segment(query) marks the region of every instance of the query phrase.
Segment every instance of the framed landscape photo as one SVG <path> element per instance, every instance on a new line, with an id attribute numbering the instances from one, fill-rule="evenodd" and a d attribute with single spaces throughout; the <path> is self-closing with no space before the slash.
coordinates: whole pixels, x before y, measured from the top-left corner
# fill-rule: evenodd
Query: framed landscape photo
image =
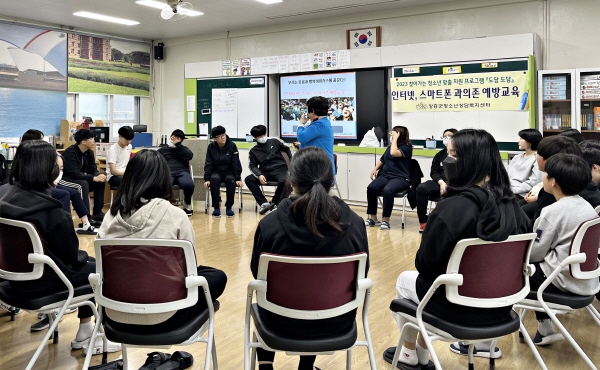
<path id="1" fill-rule="evenodd" d="M 375 27 L 371 27 L 356 29 L 347 30 L 347 49 L 359 49 L 381 47 L 381 29 L 380 25 Z"/>

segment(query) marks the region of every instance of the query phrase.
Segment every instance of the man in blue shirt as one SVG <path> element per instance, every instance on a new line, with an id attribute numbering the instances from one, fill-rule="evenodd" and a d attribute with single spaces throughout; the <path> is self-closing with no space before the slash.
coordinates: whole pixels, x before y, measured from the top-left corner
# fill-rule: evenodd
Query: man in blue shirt
<path id="1" fill-rule="evenodd" d="M 322 148 L 328 155 L 332 162 L 334 173 L 336 173 L 335 168 L 333 151 L 334 139 L 333 130 L 330 122 L 327 116 L 329 105 L 327 98 L 320 96 L 311 97 L 307 102 L 308 112 L 307 116 L 303 115 L 300 119 L 297 131 L 297 138 L 300 143 L 300 148 L 311 146 Z M 309 118 L 311 122 L 308 122 Z"/>

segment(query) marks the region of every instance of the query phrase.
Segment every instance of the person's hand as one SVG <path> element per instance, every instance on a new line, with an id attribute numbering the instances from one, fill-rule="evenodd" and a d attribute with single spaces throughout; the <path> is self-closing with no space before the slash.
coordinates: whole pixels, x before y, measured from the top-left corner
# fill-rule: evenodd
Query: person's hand
<path id="1" fill-rule="evenodd" d="M 300 143 L 301 142 L 297 141 L 293 143 L 294 147 L 297 149 L 301 148 L 300 147 Z"/>
<path id="2" fill-rule="evenodd" d="M 210 185 L 210 181 L 205 181 L 204 184 L 204 188 L 207 189 L 208 189 Z"/>
<path id="3" fill-rule="evenodd" d="M 531 203 L 537 201 L 537 196 L 531 195 L 529 192 L 524 198 L 527 203 Z"/>
<path id="4" fill-rule="evenodd" d="M 308 117 L 306 115 L 302 114 L 302 116 L 300 118 L 299 123 L 303 125 L 307 123 L 308 121 Z"/>
<path id="5" fill-rule="evenodd" d="M 448 186 L 445 181 L 440 181 L 439 186 L 440 184 L 440 195 L 444 195 L 446 192 Z"/>
<path id="6" fill-rule="evenodd" d="M 170 139 L 173 144 L 176 144 L 182 142 L 182 139 L 178 137 L 174 136 L 173 135 Z"/>
<path id="7" fill-rule="evenodd" d="M 93 177 L 93 181 L 96 182 L 105 182 L 106 180 L 106 175 L 102 174 L 100 175 L 96 175 L 98 176 Z"/>
<path id="8" fill-rule="evenodd" d="M 393 141 L 398 139 L 399 135 L 400 134 L 396 131 L 392 131 L 391 134 L 392 139 Z"/>
<path id="9" fill-rule="evenodd" d="M 370 179 L 373 180 L 376 178 L 377 174 L 377 168 L 374 168 L 371 173 L 370 175 Z"/>
<path id="10" fill-rule="evenodd" d="M 244 185 L 242 181 L 236 181 L 236 185 L 240 188 L 242 188 Z"/>
<path id="11" fill-rule="evenodd" d="M 265 176 L 261 175 L 258 178 L 260 182 L 261 185 L 265 185 L 267 182 Z"/>

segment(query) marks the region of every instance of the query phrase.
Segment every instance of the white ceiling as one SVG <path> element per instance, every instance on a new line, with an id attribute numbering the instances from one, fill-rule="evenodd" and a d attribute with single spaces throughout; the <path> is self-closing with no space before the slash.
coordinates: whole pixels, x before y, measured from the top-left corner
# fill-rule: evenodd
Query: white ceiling
<path id="1" fill-rule="evenodd" d="M 192 3 L 195 9 L 206 14 L 196 17 L 191 17 L 175 22 L 161 20 L 158 14 L 161 10 L 135 4 L 135 0 L 0 0 L 0 19 L 8 20 L 17 18 L 75 28 L 75 30 L 89 31 L 124 37 L 148 40 L 154 40 L 267 26 L 318 19 L 335 18 L 358 14 L 431 4 L 449 2 L 458 0 L 285 0 L 281 3 L 267 5 L 254 0 L 185 0 Z M 71 15 L 78 11 L 85 11 L 134 20 L 142 24 L 134 26 L 126 26 L 87 19 Z"/>

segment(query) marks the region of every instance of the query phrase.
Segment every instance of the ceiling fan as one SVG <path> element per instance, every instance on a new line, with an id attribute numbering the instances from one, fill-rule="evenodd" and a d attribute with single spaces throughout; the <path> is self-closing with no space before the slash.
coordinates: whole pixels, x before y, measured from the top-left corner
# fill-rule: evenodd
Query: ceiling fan
<path id="1" fill-rule="evenodd" d="M 165 20 L 176 21 L 184 18 L 189 15 L 193 8 L 192 4 L 188 2 L 184 2 L 183 0 L 166 0 L 167 6 L 163 8 L 160 14 L 161 18 Z"/>

